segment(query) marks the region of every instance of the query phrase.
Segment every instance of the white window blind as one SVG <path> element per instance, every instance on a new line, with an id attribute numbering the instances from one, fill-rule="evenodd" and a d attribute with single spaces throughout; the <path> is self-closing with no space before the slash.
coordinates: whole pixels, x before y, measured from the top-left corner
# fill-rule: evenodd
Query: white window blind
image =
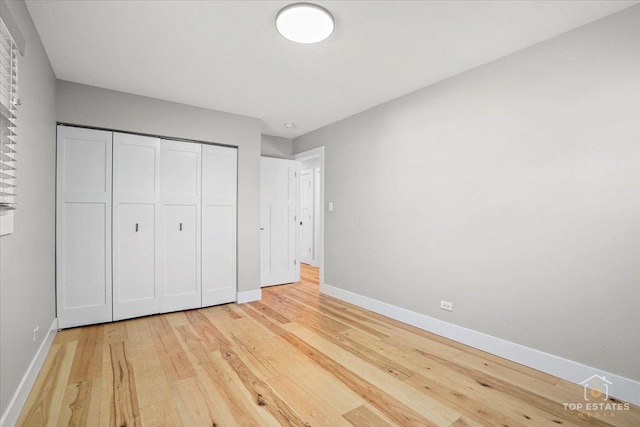
<path id="1" fill-rule="evenodd" d="M 16 161 L 15 157 L 17 144 L 16 135 L 16 111 L 19 104 L 18 89 L 18 47 L 2 20 L 0 20 L 0 215 L 7 215 L 17 208 L 16 199 Z"/>

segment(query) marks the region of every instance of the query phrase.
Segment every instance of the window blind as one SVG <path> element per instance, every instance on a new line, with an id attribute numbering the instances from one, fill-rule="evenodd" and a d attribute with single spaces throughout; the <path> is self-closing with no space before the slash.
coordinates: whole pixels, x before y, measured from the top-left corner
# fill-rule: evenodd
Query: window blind
<path id="1" fill-rule="evenodd" d="M 16 157 L 15 159 L 17 141 L 16 136 L 16 111 L 19 104 L 18 89 L 18 47 L 2 20 L 0 20 L 0 216 L 17 208 L 16 201 Z"/>

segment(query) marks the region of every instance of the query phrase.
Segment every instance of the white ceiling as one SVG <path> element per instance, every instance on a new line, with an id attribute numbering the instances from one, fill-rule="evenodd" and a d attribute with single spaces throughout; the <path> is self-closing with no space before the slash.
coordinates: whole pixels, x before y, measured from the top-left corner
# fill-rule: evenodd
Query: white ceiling
<path id="1" fill-rule="evenodd" d="M 287 41 L 276 33 L 274 20 L 279 8 L 294 1 L 26 1 L 58 78 L 95 86 L 259 118 L 263 121 L 263 133 L 291 138 L 308 132 L 399 96 L 550 38 L 638 3 L 631 1 L 316 1 L 334 14 L 337 30 L 327 41 L 314 45 L 301 45 Z M 296 123 L 296 129 L 284 129 L 284 122 Z"/>

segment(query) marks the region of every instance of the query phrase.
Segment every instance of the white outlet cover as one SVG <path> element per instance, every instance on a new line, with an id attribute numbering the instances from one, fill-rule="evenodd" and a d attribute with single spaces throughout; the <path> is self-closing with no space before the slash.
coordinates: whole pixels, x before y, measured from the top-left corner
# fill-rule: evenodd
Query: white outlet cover
<path id="1" fill-rule="evenodd" d="M 441 300 L 440 304 L 440 308 L 447 311 L 453 311 L 453 304 L 454 303 L 442 300 Z"/>

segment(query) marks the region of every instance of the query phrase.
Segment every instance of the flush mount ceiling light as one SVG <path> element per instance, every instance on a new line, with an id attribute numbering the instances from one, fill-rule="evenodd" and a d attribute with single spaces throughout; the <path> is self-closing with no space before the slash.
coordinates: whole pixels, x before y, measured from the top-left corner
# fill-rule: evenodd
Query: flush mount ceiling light
<path id="1" fill-rule="evenodd" d="M 284 127 L 290 129 L 296 128 L 296 125 L 293 123 L 284 123 Z"/>
<path id="2" fill-rule="evenodd" d="M 278 13 L 276 17 L 276 27 L 278 32 L 287 39 L 299 43 L 307 44 L 316 43 L 325 40 L 333 33 L 335 25 L 333 17 L 329 11 L 322 7 L 311 3 L 295 3 L 284 7 Z"/>

